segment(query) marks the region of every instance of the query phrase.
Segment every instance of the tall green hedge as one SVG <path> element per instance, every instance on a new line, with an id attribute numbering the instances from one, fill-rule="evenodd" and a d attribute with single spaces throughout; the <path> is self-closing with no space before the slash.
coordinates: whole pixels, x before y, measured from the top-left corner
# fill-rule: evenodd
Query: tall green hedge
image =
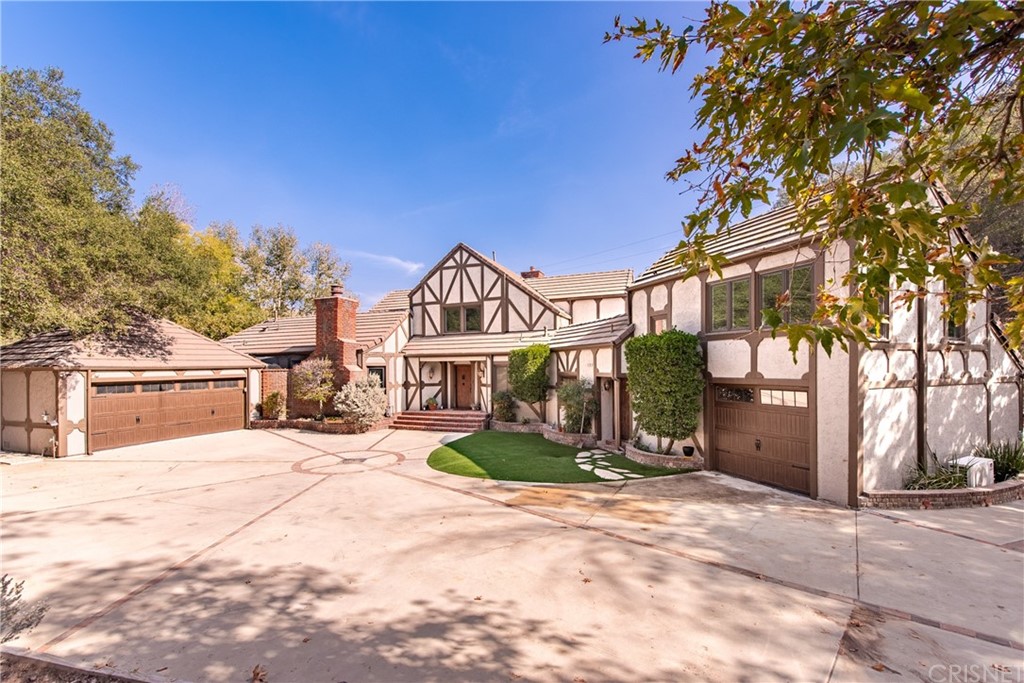
<path id="1" fill-rule="evenodd" d="M 674 441 L 690 437 L 697 429 L 705 383 L 703 375 L 704 361 L 699 340 L 695 335 L 676 330 L 670 330 L 659 334 L 649 334 L 629 339 L 625 345 L 625 355 L 628 366 L 628 381 L 638 426 L 647 433 L 670 440 L 665 452 L 670 450 Z"/>
<path id="2" fill-rule="evenodd" d="M 548 363 L 550 355 L 550 347 L 545 344 L 535 344 L 525 348 L 512 350 L 509 354 L 508 377 L 510 389 L 518 400 L 528 403 L 536 403 L 546 399 L 548 383 Z"/>

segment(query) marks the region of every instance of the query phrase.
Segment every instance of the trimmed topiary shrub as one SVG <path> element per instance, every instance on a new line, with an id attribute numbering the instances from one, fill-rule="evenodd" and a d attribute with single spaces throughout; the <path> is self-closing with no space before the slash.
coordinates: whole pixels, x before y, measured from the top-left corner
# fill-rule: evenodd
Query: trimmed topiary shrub
<path id="1" fill-rule="evenodd" d="M 516 398 L 511 391 L 497 391 L 492 395 L 493 413 L 494 419 L 501 422 L 514 422 L 516 419 Z"/>
<path id="2" fill-rule="evenodd" d="M 279 420 L 285 418 L 286 407 L 281 392 L 275 391 L 267 395 L 263 401 L 261 409 L 261 415 L 263 419 L 272 420 Z"/>
<path id="3" fill-rule="evenodd" d="M 637 427 L 659 439 L 668 438 L 668 445 L 660 452 L 669 453 L 675 441 L 691 437 L 697 429 L 705 383 L 703 374 L 704 362 L 699 340 L 695 335 L 677 330 L 670 330 L 657 334 L 649 334 L 632 338 L 625 343 L 625 355 L 628 366 L 628 379 Z"/>
<path id="4" fill-rule="evenodd" d="M 386 392 L 381 386 L 379 377 L 375 375 L 369 375 L 364 379 L 346 384 L 334 395 L 333 404 L 340 417 L 365 431 L 384 418 L 388 405 Z"/>
<path id="5" fill-rule="evenodd" d="M 547 396 L 548 380 L 548 363 L 550 356 L 550 347 L 545 344 L 535 344 L 522 349 L 516 349 L 509 352 L 508 377 L 510 389 L 513 395 L 519 400 L 529 404 L 534 404 L 545 400 Z"/>
<path id="6" fill-rule="evenodd" d="M 559 403 L 563 411 L 563 428 L 565 432 L 582 434 L 590 432 L 592 417 L 597 409 L 597 403 L 592 384 L 589 380 L 567 380 L 558 387 L 557 392 Z"/>
<path id="7" fill-rule="evenodd" d="M 334 364 L 329 358 L 310 358 L 295 366 L 291 371 L 293 392 L 298 399 L 317 402 L 318 406 L 317 419 L 323 419 L 323 404 L 334 394 Z"/>

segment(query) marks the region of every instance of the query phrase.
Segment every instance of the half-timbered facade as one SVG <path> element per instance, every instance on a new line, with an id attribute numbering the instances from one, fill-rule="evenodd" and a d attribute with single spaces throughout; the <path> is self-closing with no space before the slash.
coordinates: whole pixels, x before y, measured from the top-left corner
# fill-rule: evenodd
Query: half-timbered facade
<path id="1" fill-rule="evenodd" d="M 771 211 L 728 228 L 709 247 L 728 259 L 720 277 L 706 271 L 684 279 L 673 249 L 635 280 L 630 291 L 630 317 L 638 335 L 673 328 L 700 334 L 704 343 L 708 381 L 700 427 L 690 443 L 702 452 L 710 468 L 855 507 L 861 491 L 900 488 L 910 469 L 934 456 L 941 461 L 952 455 L 966 455 L 976 445 L 993 440 L 1016 438 L 1021 428 L 1021 363 L 1005 345 L 986 301 L 972 305 L 970 322 L 962 328 L 949 327 L 943 318 L 941 285 L 932 285 L 922 303 L 909 307 L 892 302 L 889 325 L 868 348 L 834 349 L 831 355 L 802 345 L 794 358 L 785 339 L 773 339 L 762 319 L 762 310 L 776 307 L 781 293 L 790 293 L 781 315 L 792 322 L 808 322 L 819 287 L 839 297 L 847 293 L 842 279 L 851 266 L 851 248 L 843 242 L 824 250 L 813 237 L 801 236 L 795 228 L 795 210 L 791 207 Z M 930 199 L 941 204 L 944 196 L 935 188 Z M 654 438 L 640 435 L 650 445 Z"/>
<path id="2" fill-rule="evenodd" d="M 626 315 L 626 289 L 633 276 L 629 270 L 547 277 L 534 270 L 518 274 L 466 245 L 458 244 L 443 257 L 410 293 L 412 335 L 404 350 L 408 410 L 420 409 L 432 398 L 445 408 L 491 410 L 491 394 L 507 387 L 507 367 L 509 351 L 537 343 L 549 344 L 555 357 L 550 367 L 552 388 L 561 379 L 609 380 L 602 429 L 609 441 L 621 438 L 613 387 L 620 387 L 619 346 L 632 330 Z M 558 421 L 558 403 L 550 399 L 541 407 L 520 405 L 521 417 L 552 422 Z"/>

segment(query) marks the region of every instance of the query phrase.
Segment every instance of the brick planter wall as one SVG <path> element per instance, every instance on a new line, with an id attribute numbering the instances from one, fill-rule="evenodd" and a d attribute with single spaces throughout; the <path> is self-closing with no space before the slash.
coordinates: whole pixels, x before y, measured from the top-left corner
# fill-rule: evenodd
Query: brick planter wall
<path id="1" fill-rule="evenodd" d="M 703 458 L 696 450 L 693 456 L 656 454 L 638 449 L 627 443 L 624 447 L 624 454 L 626 458 L 638 463 L 650 466 L 679 469 L 703 469 Z"/>
<path id="2" fill-rule="evenodd" d="M 524 424 L 520 422 L 504 422 L 498 421 L 492 418 L 490 422 L 490 429 L 495 431 L 511 433 L 540 433 L 543 427 L 543 423 L 535 422 Z"/>
<path id="3" fill-rule="evenodd" d="M 369 428 L 361 428 L 354 424 L 345 422 L 337 421 L 320 422 L 311 420 L 292 419 L 280 420 L 251 420 L 251 429 L 296 429 L 335 434 L 354 434 L 385 429 L 392 424 L 393 418 L 386 418 Z"/>
<path id="4" fill-rule="evenodd" d="M 542 425 L 541 432 L 545 439 L 553 442 L 575 447 L 582 449 L 588 449 L 595 448 L 598 440 L 594 434 L 577 434 L 564 432 L 560 432 L 546 425 Z"/>
<path id="5" fill-rule="evenodd" d="M 869 491 L 862 493 L 859 500 L 860 506 L 864 508 L 891 509 L 938 509 L 961 508 L 996 505 L 1024 499 L 1024 480 L 1018 479 L 1001 482 L 988 487 L 917 491 L 897 490 Z"/>

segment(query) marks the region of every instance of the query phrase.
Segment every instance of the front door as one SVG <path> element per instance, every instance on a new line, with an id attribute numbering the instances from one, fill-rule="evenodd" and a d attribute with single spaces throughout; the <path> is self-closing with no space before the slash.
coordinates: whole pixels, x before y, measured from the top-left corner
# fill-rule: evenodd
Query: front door
<path id="1" fill-rule="evenodd" d="M 472 365 L 456 365 L 455 378 L 456 376 L 456 395 L 455 408 L 468 409 L 472 407 L 473 401 L 473 392 L 472 369 Z"/>

